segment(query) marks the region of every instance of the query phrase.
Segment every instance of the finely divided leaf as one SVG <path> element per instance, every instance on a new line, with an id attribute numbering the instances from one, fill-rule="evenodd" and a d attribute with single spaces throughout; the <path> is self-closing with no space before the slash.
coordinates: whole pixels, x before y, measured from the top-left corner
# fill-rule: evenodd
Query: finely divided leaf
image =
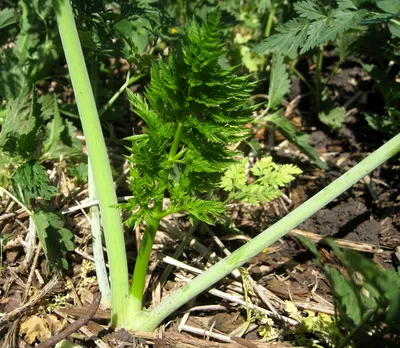
<path id="1" fill-rule="evenodd" d="M 227 200 L 248 202 L 253 205 L 257 206 L 261 203 L 265 203 L 277 198 L 281 195 L 279 188 L 293 180 L 295 175 L 303 173 L 299 168 L 293 165 L 277 165 L 272 161 L 272 157 L 268 156 L 256 162 L 250 170 L 256 179 L 247 184 L 246 169 L 248 159 L 244 158 L 241 163 L 234 164 L 226 171 L 219 186 L 229 193 Z"/>
<path id="2" fill-rule="evenodd" d="M 301 169 L 291 164 L 282 165 L 278 165 L 274 163 L 271 156 L 268 156 L 255 163 L 254 167 L 251 170 L 254 175 L 258 177 L 257 182 L 258 182 L 265 186 L 280 187 L 284 186 L 295 179 L 294 175 L 298 175 L 302 173 Z"/>
<path id="3" fill-rule="evenodd" d="M 166 212 L 184 211 L 201 220 L 212 223 L 212 215 L 218 216 L 223 210 L 223 204 L 195 198 L 199 193 L 208 192 L 217 188 L 224 171 L 234 162 L 233 156 L 238 154 L 227 146 L 246 138 L 249 133 L 243 126 L 250 122 L 253 109 L 247 102 L 254 85 L 248 81 L 248 77 L 237 76 L 232 68 L 226 69 L 219 65 L 219 60 L 225 53 L 219 34 L 220 12 L 215 10 L 202 25 L 193 20 L 185 26 L 177 49 L 164 61 L 152 65 L 151 74 L 151 82 L 145 93 L 145 99 L 138 95 L 128 92 L 133 111 L 145 122 L 145 133 L 129 138 L 132 142 L 131 173 L 131 187 L 135 198 L 123 205 L 123 209 L 136 211 L 127 223 L 138 224 L 141 219 L 151 218 L 152 210 L 148 204 L 154 200 L 159 202 L 167 191 L 170 197 L 170 206 Z M 171 148 L 171 144 L 177 144 L 176 148 Z"/>
<path id="4" fill-rule="evenodd" d="M 278 53 L 274 55 L 272 65 L 271 76 L 269 89 L 268 96 L 268 105 L 267 109 L 269 110 L 279 106 L 282 102 L 284 95 L 289 91 L 290 87 L 290 83 L 289 76 L 286 70 L 284 62 L 284 57 Z"/>
<path id="5" fill-rule="evenodd" d="M 193 198 L 186 201 L 180 203 L 176 211 L 179 212 L 187 212 L 198 220 L 205 222 L 205 223 L 213 225 L 214 223 L 214 219 L 221 216 L 225 209 L 224 203 L 216 201 L 204 200 L 197 198 Z"/>
<path id="6" fill-rule="evenodd" d="M 245 186 L 247 181 L 246 172 L 246 166 L 249 159 L 245 158 L 239 163 L 236 163 L 229 167 L 222 178 L 220 185 L 224 190 L 230 192 L 243 189 Z"/>

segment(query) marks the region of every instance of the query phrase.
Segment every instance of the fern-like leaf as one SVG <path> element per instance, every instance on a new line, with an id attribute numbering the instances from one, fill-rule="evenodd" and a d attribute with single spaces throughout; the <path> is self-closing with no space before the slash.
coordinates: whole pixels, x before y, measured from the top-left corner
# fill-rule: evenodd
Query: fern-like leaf
<path id="1" fill-rule="evenodd" d="M 240 77 L 236 75 L 233 68 L 225 69 L 219 65 L 219 60 L 225 53 L 224 46 L 219 37 L 220 12 L 215 10 L 202 25 L 194 20 L 185 26 L 179 45 L 176 50 L 172 50 L 167 60 L 153 64 L 151 71 L 151 82 L 145 92 L 145 99 L 128 91 L 128 97 L 133 110 L 144 122 L 145 133 L 131 137 L 131 186 L 134 198 L 120 206 L 135 213 L 126 223 L 137 225 L 141 220 L 151 219 L 152 210 L 150 202 L 160 202 L 165 194 L 170 196 L 170 204 L 165 213 L 186 211 L 193 217 L 208 223 L 212 223 L 212 216 L 218 216 L 223 210 L 223 204 L 200 198 L 199 194 L 217 188 L 224 171 L 234 162 L 233 157 L 238 153 L 228 149 L 228 145 L 243 139 L 250 134 L 242 126 L 250 121 L 253 108 L 248 105 L 247 101 L 254 86 L 246 77 Z M 178 145 L 173 149 L 172 142 Z"/>
<path id="2" fill-rule="evenodd" d="M 292 164 L 286 165 L 278 165 L 273 162 L 272 157 L 268 156 L 256 162 L 250 170 L 256 179 L 247 185 L 246 167 L 248 160 L 247 158 L 243 159 L 241 163 L 234 164 L 226 171 L 224 176 L 221 181 L 220 187 L 229 193 L 228 200 L 249 202 L 251 204 L 256 206 L 262 203 L 268 202 L 277 198 L 281 195 L 279 188 L 294 180 L 295 176 L 302 173 L 300 169 Z"/>

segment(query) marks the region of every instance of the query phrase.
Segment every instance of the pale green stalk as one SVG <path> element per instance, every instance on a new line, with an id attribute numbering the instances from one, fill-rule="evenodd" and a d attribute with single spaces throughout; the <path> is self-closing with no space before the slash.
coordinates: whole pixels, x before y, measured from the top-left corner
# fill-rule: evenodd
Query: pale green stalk
<path id="1" fill-rule="evenodd" d="M 90 216 L 92 240 L 93 255 L 95 264 L 96 274 L 100 291 L 102 295 L 101 297 L 101 301 L 106 307 L 111 308 L 111 291 L 104 257 L 101 227 L 99 206 L 95 205 L 90 208 Z M 97 106 L 97 100 L 98 92 L 97 94 L 98 80 L 97 61 L 97 57 L 93 56 L 91 60 L 90 75 L 91 82 L 94 98 Z M 90 154 L 88 157 L 88 179 L 89 201 L 95 201 L 98 199 L 94 179 L 94 175 L 90 161 Z"/>
<path id="2" fill-rule="evenodd" d="M 400 133 L 368 157 L 300 206 L 256 237 L 210 268 L 205 272 L 198 276 L 189 283 L 162 301 L 161 303 L 148 313 L 143 313 L 139 320 L 131 324 L 131 328 L 141 331 L 152 331 L 166 318 L 177 309 L 224 277 L 282 237 L 360 180 L 380 165 L 400 151 Z"/>
<path id="3" fill-rule="evenodd" d="M 270 37 L 273 23 L 273 21 L 276 11 L 276 7 L 274 3 L 272 3 L 270 10 L 266 27 L 265 32 L 265 36 L 266 38 Z"/>
<path id="4" fill-rule="evenodd" d="M 110 274 L 112 298 L 112 325 L 117 326 L 128 326 L 129 318 L 129 293 L 128 272 L 124 238 L 119 210 L 114 207 L 118 204 L 113 182 L 112 173 L 94 98 L 73 14 L 71 6 L 68 0 L 53 0 L 59 29 L 77 104 L 80 116 L 93 171 L 102 219 L 108 253 L 108 260 L 110 268 Z"/>

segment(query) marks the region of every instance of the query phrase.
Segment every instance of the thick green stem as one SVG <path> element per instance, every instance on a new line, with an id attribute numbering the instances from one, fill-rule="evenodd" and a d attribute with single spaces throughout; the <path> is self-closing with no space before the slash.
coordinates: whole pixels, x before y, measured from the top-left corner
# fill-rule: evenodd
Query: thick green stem
<path id="1" fill-rule="evenodd" d="M 149 260 L 153 245 L 155 236 L 157 232 L 160 221 L 160 215 L 162 212 L 162 199 L 160 202 L 156 202 L 153 212 L 153 218 L 148 224 L 143 235 L 135 265 L 130 292 L 137 300 L 134 304 L 133 312 L 139 312 L 142 308 L 144 285 L 145 287 L 145 281 Z"/>
<path id="2" fill-rule="evenodd" d="M 71 6 L 68 0 L 53 0 L 55 10 L 62 43 L 66 58 L 83 129 L 94 175 L 95 182 L 108 252 L 108 259 L 110 270 L 112 301 L 112 325 L 117 326 L 128 326 L 129 318 L 129 280 L 126 258 L 125 244 L 119 210 L 115 207 L 118 203 L 113 183 L 112 173 L 94 98 L 74 18 Z"/>
<path id="3" fill-rule="evenodd" d="M 145 287 L 145 277 L 146 277 L 149 260 L 155 236 L 159 226 L 162 214 L 163 206 L 163 201 L 161 200 L 154 203 L 153 215 L 151 220 L 149 221 L 145 230 L 136 261 L 130 291 L 131 295 L 135 298 L 133 312 L 139 312 L 142 308 L 144 285 Z M 177 153 L 179 146 L 184 123 L 178 121 L 177 124 L 169 154 L 169 159 L 172 161 Z M 160 179 L 162 187 L 167 179 L 168 173 L 166 173 L 166 177 Z"/>
<path id="4" fill-rule="evenodd" d="M 172 145 L 170 151 L 169 155 L 169 159 L 172 161 L 174 156 L 178 153 L 177 152 L 180 142 L 183 128 L 183 123 L 178 121 L 177 124 L 174 136 Z"/>
<path id="5" fill-rule="evenodd" d="M 140 321 L 132 324 L 136 330 L 145 331 L 152 331 L 168 316 L 181 306 L 208 288 L 256 255 L 297 226 L 316 212 L 322 208 L 380 165 L 400 151 L 400 133 L 368 157 L 303 204 L 253 239 L 213 266 L 202 274 L 198 276 L 185 286 L 168 297 L 152 310 L 141 317 Z"/>

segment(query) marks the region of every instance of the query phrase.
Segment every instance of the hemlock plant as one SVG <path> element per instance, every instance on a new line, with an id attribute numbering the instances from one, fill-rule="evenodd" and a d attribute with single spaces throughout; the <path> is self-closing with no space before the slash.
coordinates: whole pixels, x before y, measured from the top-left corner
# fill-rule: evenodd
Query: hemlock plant
<path id="1" fill-rule="evenodd" d="M 397 152 L 400 148 L 400 134 L 370 156 L 290 214 L 171 295 L 150 311 L 142 309 L 143 288 L 151 246 L 160 221 L 164 216 L 177 212 L 187 212 L 192 220 L 199 220 L 209 223 L 224 212 L 224 203 L 212 200 L 211 192 L 219 187 L 229 192 L 229 199 L 266 201 L 277 196 L 277 187 L 291 180 L 293 175 L 299 173 L 299 169 L 293 166 L 277 166 L 267 158 L 254 165 L 252 172 L 256 179 L 249 185 L 243 178 L 243 161 L 237 168 L 234 160 L 237 153 L 228 146 L 247 137 L 243 125 L 249 122 L 251 108 L 245 105 L 252 87 L 245 77 L 237 77 L 231 69 L 222 69 L 217 62 L 223 54 L 223 47 L 218 38 L 218 12 L 212 14 L 203 26 L 193 21 L 185 27 L 179 48 L 170 54 L 168 61 L 152 65 L 151 84 L 145 92 L 146 99 L 128 92 L 133 111 L 145 121 L 145 134 L 131 136 L 131 182 L 134 198 L 121 206 L 126 210 L 135 211 L 126 223 L 131 226 L 146 221 L 146 229 L 139 251 L 131 286 L 129 287 L 125 247 L 120 217 L 104 140 L 93 95 L 70 4 L 68 0 L 53 0 L 58 24 L 85 136 L 99 202 L 108 253 L 112 299 L 112 325 L 140 331 L 152 331 L 171 313 L 270 245 L 317 211 Z M 167 194 L 171 200 L 165 209 L 162 200 Z"/>
<path id="2" fill-rule="evenodd" d="M 225 70 L 219 66 L 218 60 L 224 53 L 223 47 L 218 38 L 219 13 L 215 12 L 202 27 L 194 21 L 186 28 L 179 47 L 165 63 L 153 64 L 151 71 L 151 83 L 145 94 L 147 101 L 128 91 L 128 96 L 134 112 L 144 120 L 146 133 L 131 137 L 131 187 L 134 197 L 121 206 L 124 210 L 135 211 L 125 224 L 138 226 L 144 219 L 147 225 L 136 261 L 130 293 L 137 301 L 134 308 L 141 311 L 144 283 L 149 257 L 156 232 L 161 218 L 173 213 L 188 212 L 191 218 L 210 223 L 225 210 L 223 203 L 208 199 L 208 192 L 218 187 L 222 175 L 238 153 L 228 149 L 227 145 L 241 140 L 248 135 L 242 126 L 250 120 L 251 109 L 245 104 L 253 87 L 244 78 L 233 75 L 233 69 Z M 170 199 L 167 209 L 163 209 L 163 200 L 167 194 Z"/>

